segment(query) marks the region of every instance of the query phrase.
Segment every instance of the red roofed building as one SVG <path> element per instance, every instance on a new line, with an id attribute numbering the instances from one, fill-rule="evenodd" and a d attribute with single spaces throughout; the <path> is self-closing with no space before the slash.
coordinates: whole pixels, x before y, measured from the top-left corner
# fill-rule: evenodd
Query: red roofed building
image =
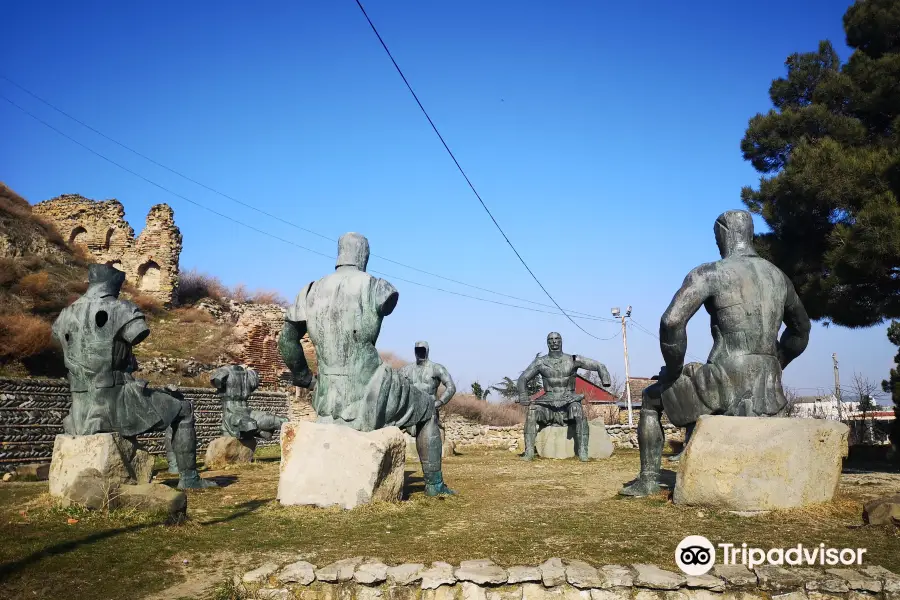
<path id="1" fill-rule="evenodd" d="M 575 393 L 584 395 L 584 402 L 592 404 L 615 403 L 618 399 L 612 394 L 579 375 L 576 375 L 575 388 Z M 532 401 L 544 395 L 544 389 L 530 397 Z"/>

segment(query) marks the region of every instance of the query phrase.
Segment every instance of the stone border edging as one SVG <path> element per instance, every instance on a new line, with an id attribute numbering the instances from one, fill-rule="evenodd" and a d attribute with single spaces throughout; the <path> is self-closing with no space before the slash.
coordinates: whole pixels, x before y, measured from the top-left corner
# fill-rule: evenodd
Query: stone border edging
<path id="1" fill-rule="evenodd" d="M 463 561 L 457 568 L 446 562 L 433 562 L 430 567 L 420 563 L 389 566 L 375 558 L 354 557 L 334 562 L 319 568 L 303 560 L 285 565 L 268 562 L 235 578 L 235 584 L 243 587 L 258 599 L 349 600 L 374 600 L 385 596 L 407 600 L 625 600 L 699 600 L 768 598 L 786 600 L 876 600 L 900 600 L 900 576 L 879 566 L 822 568 L 789 568 L 767 565 L 750 570 L 745 565 L 717 565 L 706 575 L 691 577 L 647 564 L 593 566 L 583 561 L 552 558 L 537 566 L 515 566 L 504 568 L 487 559 Z"/>

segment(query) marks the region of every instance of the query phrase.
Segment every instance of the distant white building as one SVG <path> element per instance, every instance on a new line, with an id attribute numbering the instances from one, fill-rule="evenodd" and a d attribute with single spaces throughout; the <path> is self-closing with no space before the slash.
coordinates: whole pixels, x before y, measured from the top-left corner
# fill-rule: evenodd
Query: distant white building
<path id="1" fill-rule="evenodd" d="M 853 414 L 859 411 L 859 402 L 838 401 L 834 394 L 814 396 L 800 396 L 793 402 L 790 413 L 791 417 L 837 420 L 846 420 Z"/>

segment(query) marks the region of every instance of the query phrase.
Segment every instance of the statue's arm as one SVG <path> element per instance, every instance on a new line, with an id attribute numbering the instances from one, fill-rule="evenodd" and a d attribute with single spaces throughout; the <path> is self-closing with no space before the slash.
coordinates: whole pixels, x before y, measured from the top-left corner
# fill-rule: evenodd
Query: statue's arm
<path id="1" fill-rule="evenodd" d="M 611 387 L 611 378 L 608 370 L 606 366 L 598 361 L 581 356 L 576 356 L 575 359 L 576 367 L 582 369 L 595 372 L 599 375 L 603 387 Z"/>
<path id="2" fill-rule="evenodd" d="M 306 297 L 313 284 L 311 282 L 300 291 L 295 302 L 286 312 L 284 325 L 278 341 L 279 351 L 283 360 L 293 375 L 294 384 L 300 387 L 309 388 L 313 385 L 314 379 L 307 362 L 301 343 L 301 339 L 307 333 L 306 310 Z"/>
<path id="3" fill-rule="evenodd" d="M 378 315 L 383 317 L 391 314 L 397 305 L 399 298 L 399 293 L 393 285 L 383 279 L 377 279 L 375 283 L 375 294 L 376 310 Z"/>
<path id="4" fill-rule="evenodd" d="M 211 375 L 210 382 L 215 389 L 220 393 L 224 391 L 225 386 L 225 382 L 229 375 L 229 369 L 223 366 L 216 369 Z"/>
<path id="5" fill-rule="evenodd" d="M 518 403 L 523 404 L 529 404 L 529 398 L 527 392 L 527 384 L 538 375 L 541 362 L 541 358 L 536 358 L 523 372 L 518 379 L 517 383 L 518 399 Z"/>
<path id="6" fill-rule="evenodd" d="M 678 379 L 682 371 L 687 348 L 687 325 L 689 321 L 711 296 L 710 272 L 714 267 L 707 265 L 701 265 L 688 274 L 681 287 L 676 293 L 667 309 L 662 316 L 660 322 L 660 347 L 666 366 L 666 377 L 670 380 Z"/>
<path id="7" fill-rule="evenodd" d="M 125 322 L 119 329 L 118 336 L 127 343 L 133 346 L 140 343 L 149 336 L 150 330 L 146 322 L 145 316 L 138 307 L 128 302 L 121 302 L 115 310 L 117 314 L 120 323 Z"/>
<path id="8" fill-rule="evenodd" d="M 442 365 L 437 364 L 436 367 L 436 373 L 441 383 L 444 385 L 445 389 L 443 393 L 437 402 L 437 407 L 443 406 L 449 402 L 456 393 L 456 386 L 447 369 Z"/>
<path id="9" fill-rule="evenodd" d="M 811 326 L 809 317 L 790 280 L 785 276 L 787 287 L 787 292 L 783 319 L 785 327 L 778 344 L 778 356 L 782 370 L 807 348 Z"/>

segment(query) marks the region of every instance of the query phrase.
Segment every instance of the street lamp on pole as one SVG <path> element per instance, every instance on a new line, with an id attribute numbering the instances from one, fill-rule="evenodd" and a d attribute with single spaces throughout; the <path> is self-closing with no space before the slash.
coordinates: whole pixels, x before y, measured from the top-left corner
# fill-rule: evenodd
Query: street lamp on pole
<path id="1" fill-rule="evenodd" d="M 622 323 L 622 328 L 625 368 L 625 374 L 626 380 L 625 390 L 628 414 L 628 425 L 633 427 L 633 415 L 631 395 L 629 366 L 627 340 L 626 318 L 631 317 L 632 307 L 629 305 L 623 315 L 618 307 L 613 307 L 611 311 L 614 318 L 620 318 Z"/>

